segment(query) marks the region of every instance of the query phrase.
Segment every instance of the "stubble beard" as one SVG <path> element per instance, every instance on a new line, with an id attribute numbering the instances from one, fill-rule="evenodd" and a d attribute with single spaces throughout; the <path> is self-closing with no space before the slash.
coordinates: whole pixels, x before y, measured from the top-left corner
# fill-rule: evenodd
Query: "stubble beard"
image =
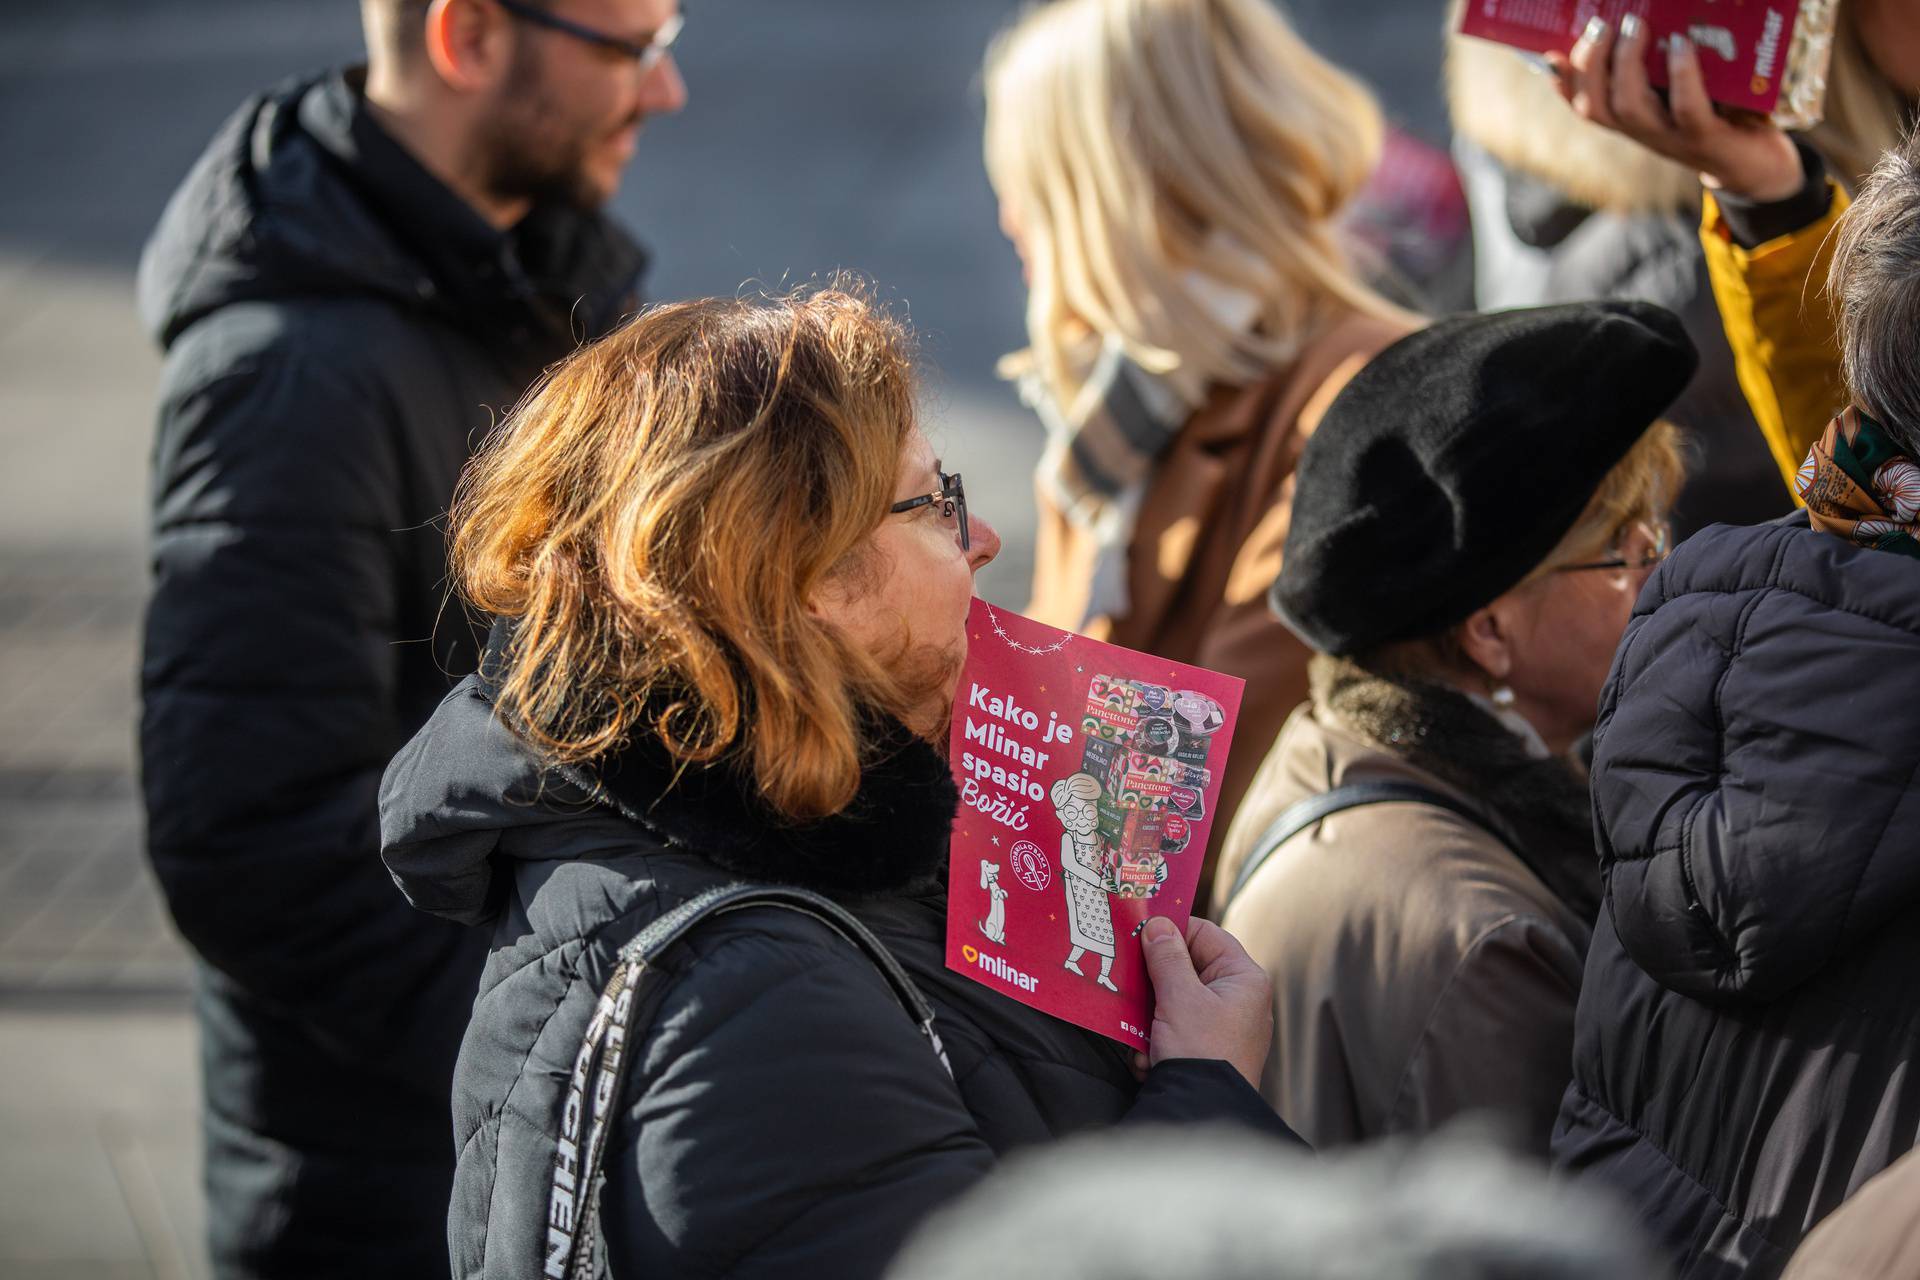
<path id="1" fill-rule="evenodd" d="M 587 162 L 590 151 L 603 135 L 598 131 L 570 125 L 563 99 L 546 87 L 532 58 L 524 53 L 517 55 L 503 95 L 505 101 L 488 134 L 482 159 L 486 188 L 495 199 L 506 201 L 526 200 L 535 204 L 558 203 L 587 213 L 599 210 L 614 194 L 595 180 Z M 643 113 L 638 112 L 620 127 L 639 123 Z"/>

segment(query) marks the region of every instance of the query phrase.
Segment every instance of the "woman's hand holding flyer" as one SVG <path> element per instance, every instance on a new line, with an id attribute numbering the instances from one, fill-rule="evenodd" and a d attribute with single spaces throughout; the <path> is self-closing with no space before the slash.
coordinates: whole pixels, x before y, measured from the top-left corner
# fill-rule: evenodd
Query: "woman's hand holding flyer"
<path id="1" fill-rule="evenodd" d="M 949 755 L 962 798 L 950 854 L 947 966 L 1020 1001 L 1140 1049 L 1148 1046 L 1156 985 L 1139 939 L 1150 914 L 1168 918 L 1178 947 L 1207 850 L 1243 681 L 1046 627 L 975 600 L 969 623 L 969 655 L 956 698 Z M 1210 1026 L 1221 1000 L 1189 972 L 1187 985 L 1206 997 L 1192 1009 L 1178 1009 L 1174 1025 Z"/>

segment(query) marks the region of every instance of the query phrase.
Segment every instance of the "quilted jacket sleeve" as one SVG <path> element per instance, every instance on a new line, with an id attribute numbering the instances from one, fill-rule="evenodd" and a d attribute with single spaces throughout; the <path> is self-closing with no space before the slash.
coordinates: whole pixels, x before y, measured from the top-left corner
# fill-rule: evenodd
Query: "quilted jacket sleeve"
<path id="1" fill-rule="evenodd" d="M 1667 988 L 1704 1000 L 1762 1002 L 1778 998 L 1908 908 L 1920 891 L 1920 866 L 1910 834 L 1920 822 L 1920 766 L 1906 681 L 1920 640 L 1919 572 L 1912 560 L 1807 529 L 1803 517 L 1749 528 L 1717 526 L 1694 536 L 1650 580 L 1622 642 L 1595 732 L 1593 795 L 1608 908 L 1621 943 L 1636 964 Z"/>
<path id="2" fill-rule="evenodd" d="M 991 1172 L 997 1162 L 954 1081 L 870 964 L 821 930 L 815 940 L 783 933 L 736 934 L 705 948 L 692 963 L 695 980 L 677 982 L 654 1013 L 629 1085 L 624 1147 L 610 1153 L 601 1213 L 614 1275 L 878 1277 L 919 1223 Z M 1153 1068 L 1127 1123 L 1179 1125 L 1235 1122 L 1297 1144 L 1256 1091 L 1224 1062 L 1176 1059 Z"/>
<path id="3" fill-rule="evenodd" d="M 602 1213 L 614 1274 L 687 1276 L 877 1276 L 922 1216 L 982 1178 L 995 1162 L 950 1076 L 870 964 L 821 930 L 818 939 L 736 933 L 694 960 L 695 980 L 676 983 L 652 1019 L 653 1031 L 629 1081 L 628 1147 L 610 1153 Z"/>
<path id="4" fill-rule="evenodd" d="M 472 997 L 484 940 L 410 909 L 381 865 L 375 796 L 382 769 L 402 736 L 395 705 L 402 578 L 393 542 L 404 521 L 393 409 L 327 359 L 325 344 L 294 332 L 265 339 L 214 323 L 194 330 L 170 352 L 154 462 L 153 589 L 146 621 L 141 742 L 151 858 L 183 935 L 209 964 L 362 1058 L 378 1057 L 403 1073 L 422 1061 L 443 1081 Z"/>

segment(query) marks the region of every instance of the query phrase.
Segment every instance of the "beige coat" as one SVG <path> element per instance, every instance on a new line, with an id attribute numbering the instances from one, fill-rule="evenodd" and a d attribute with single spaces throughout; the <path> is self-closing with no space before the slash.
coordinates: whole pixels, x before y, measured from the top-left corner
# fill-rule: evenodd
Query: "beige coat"
<path id="1" fill-rule="evenodd" d="M 1807 1236 L 1783 1273 L 1782 1280 L 1887 1280 L 1920 1277 L 1920 1152 L 1911 1152 L 1867 1182 Z"/>
<path id="2" fill-rule="evenodd" d="M 1573 1015 L 1590 928 L 1497 838 L 1460 816 L 1433 806 L 1391 802 L 1335 813 L 1273 853 L 1221 920 L 1271 975 L 1276 993 L 1276 1039 L 1262 1090 L 1285 1120 L 1317 1148 L 1396 1133 L 1423 1133 L 1465 1112 L 1495 1111 L 1528 1148 L 1544 1156 L 1570 1068 Z M 1215 891 L 1215 914 L 1257 839 L 1289 804 L 1350 781 L 1405 780 L 1485 806 L 1325 715 L 1302 706 L 1260 769 L 1225 841 Z"/>
<path id="3" fill-rule="evenodd" d="M 1293 474 L 1307 439 L 1339 389 L 1378 351 L 1412 330 L 1407 323 L 1355 315 L 1332 327 L 1282 376 L 1245 388 L 1223 388 L 1185 424 L 1156 468 L 1140 509 L 1129 565 L 1130 614 L 1123 618 L 1099 618 L 1083 629 L 1092 637 L 1244 678 L 1247 684 L 1212 832 L 1214 851 L 1246 785 L 1292 707 L 1305 697 L 1308 650 L 1268 610 L 1267 591 L 1277 576 L 1289 521 Z M 1097 544 L 1041 493 L 1031 616 L 1054 627 L 1078 628 L 1086 608 Z"/>

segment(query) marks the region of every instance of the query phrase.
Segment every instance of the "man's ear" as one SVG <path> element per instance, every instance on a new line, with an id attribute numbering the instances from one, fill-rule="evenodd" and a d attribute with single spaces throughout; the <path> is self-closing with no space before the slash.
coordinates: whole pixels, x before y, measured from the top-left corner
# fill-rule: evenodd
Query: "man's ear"
<path id="1" fill-rule="evenodd" d="M 472 93 L 492 88 L 504 76 L 511 56 L 509 21 L 503 11 L 475 0 L 433 0 L 425 19 L 425 45 L 429 61 L 441 79 L 456 91 Z"/>
<path id="2" fill-rule="evenodd" d="M 1461 652 L 1495 684 L 1502 684 L 1508 679 L 1514 665 L 1512 620 L 1506 607 L 1507 599 L 1503 597 L 1472 613 L 1459 627 L 1458 639 Z"/>

